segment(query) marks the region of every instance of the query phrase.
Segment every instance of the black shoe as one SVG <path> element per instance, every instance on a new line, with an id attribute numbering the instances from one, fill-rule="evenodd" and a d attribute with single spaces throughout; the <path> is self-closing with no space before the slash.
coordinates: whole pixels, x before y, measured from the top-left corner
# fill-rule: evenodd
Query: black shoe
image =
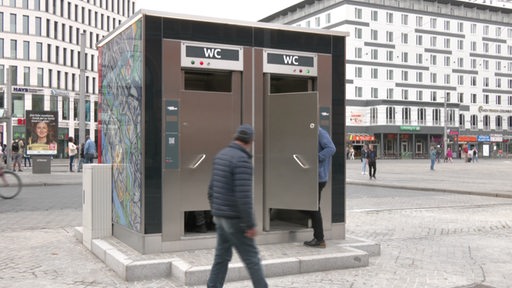
<path id="1" fill-rule="evenodd" d="M 320 241 L 319 241 L 315 238 L 310 241 L 305 241 L 304 244 L 305 246 L 317 248 L 326 248 L 326 244 L 324 240 Z"/>

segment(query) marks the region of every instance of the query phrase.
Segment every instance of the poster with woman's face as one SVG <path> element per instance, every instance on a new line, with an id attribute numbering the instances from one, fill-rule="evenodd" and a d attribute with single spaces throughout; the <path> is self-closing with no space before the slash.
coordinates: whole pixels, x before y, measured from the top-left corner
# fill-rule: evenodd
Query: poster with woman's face
<path id="1" fill-rule="evenodd" d="M 57 142 L 58 120 L 58 112 L 54 111 L 32 111 L 30 110 L 25 113 L 27 114 L 26 119 L 26 147 L 28 155 L 57 155 Z"/>

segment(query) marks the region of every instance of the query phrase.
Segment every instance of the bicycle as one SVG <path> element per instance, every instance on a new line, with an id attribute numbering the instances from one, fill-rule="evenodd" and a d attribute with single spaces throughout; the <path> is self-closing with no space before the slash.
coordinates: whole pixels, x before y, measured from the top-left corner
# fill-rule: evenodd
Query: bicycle
<path id="1" fill-rule="evenodd" d="M 21 179 L 17 174 L 12 171 L 6 170 L 0 167 L 0 197 L 4 199 L 11 199 L 17 196 L 21 192 L 22 186 Z"/>

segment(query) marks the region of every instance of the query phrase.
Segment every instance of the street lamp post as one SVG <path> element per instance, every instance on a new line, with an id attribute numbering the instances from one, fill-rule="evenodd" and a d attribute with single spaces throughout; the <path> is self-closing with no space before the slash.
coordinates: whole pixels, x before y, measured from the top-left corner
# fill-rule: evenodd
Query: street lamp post
<path id="1" fill-rule="evenodd" d="M 447 156 L 446 155 L 447 149 L 447 142 L 448 144 L 447 137 L 447 101 L 448 91 L 445 95 L 444 100 L 444 123 L 443 142 L 443 150 L 444 152 L 443 157 Z"/>

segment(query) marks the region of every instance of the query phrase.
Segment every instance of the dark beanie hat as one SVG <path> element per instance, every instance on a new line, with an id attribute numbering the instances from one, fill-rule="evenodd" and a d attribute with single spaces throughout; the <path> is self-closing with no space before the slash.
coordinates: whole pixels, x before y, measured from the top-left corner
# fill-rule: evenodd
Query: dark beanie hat
<path id="1" fill-rule="evenodd" d="M 249 143 L 253 140 L 253 136 L 254 132 L 252 127 L 248 124 L 243 124 L 238 128 L 235 136 L 235 140 L 237 140 L 241 141 L 245 143 Z"/>

